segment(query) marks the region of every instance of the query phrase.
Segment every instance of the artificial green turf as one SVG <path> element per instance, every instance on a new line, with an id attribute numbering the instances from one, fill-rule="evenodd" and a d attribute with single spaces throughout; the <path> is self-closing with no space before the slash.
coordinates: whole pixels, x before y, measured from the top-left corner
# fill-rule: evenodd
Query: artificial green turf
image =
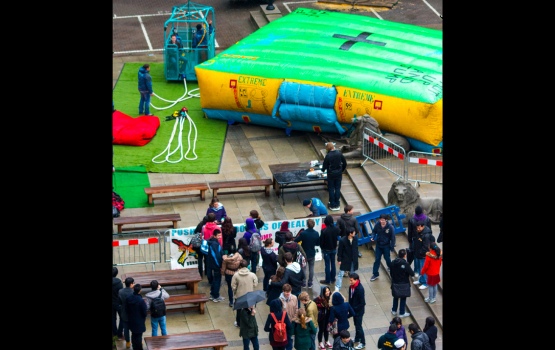
<path id="1" fill-rule="evenodd" d="M 124 208 L 140 208 L 152 206 L 154 205 L 148 203 L 148 198 L 144 191 L 144 187 L 150 187 L 149 177 L 144 166 L 135 166 L 133 167 L 116 167 L 113 176 L 112 185 L 113 183 L 113 191 L 120 195 L 124 201 Z"/>
<path id="2" fill-rule="evenodd" d="M 113 145 L 113 163 L 115 167 L 144 166 L 147 172 L 174 173 L 209 174 L 219 173 L 227 128 L 227 121 L 205 118 L 200 106 L 200 97 L 187 98 L 192 90 L 193 94 L 199 95 L 198 82 L 187 82 L 187 88 L 183 82 L 166 81 L 163 63 L 150 63 L 150 73 L 152 77 L 154 93 L 162 98 L 171 102 L 164 101 L 155 96 L 151 96 L 151 103 L 150 112 L 160 118 L 160 126 L 155 136 L 148 144 L 141 146 Z M 137 79 L 138 70 L 145 63 L 126 63 L 113 91 L 114 108 L 132 117 L 137 117 L 140 97 L 137 87 Z M 171 116 L 174 111 L 179 111 L 183 107 L 187 107 L 189 116 L 196 126 L 196 147 L 194 147 L 195 129 L 187 120 L 183 123 L 182 136 L 182 148 L 178 148 L 179 134 L 179 125 L 176 129 L 170 147 L 168 145 L 177 120 L 166 121 L 166 116 Z M 176 151 L 168 158 L 170 162 L 166 161 L 166 156 L 172 151 Z M 177 100 L 184 100 L 171 107 L 172 102 Z M 155 162 L 151 161 L 156 157 Z"/>

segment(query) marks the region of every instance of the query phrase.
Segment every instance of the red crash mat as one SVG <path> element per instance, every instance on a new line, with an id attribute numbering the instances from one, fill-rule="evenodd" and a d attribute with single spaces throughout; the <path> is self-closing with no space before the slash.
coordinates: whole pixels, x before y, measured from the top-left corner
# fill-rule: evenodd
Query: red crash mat
<path id="1" fill-rule="evenodd" d="M 160 119 L 156 116 L 141 116 L 134 118 L 117 110 L 113 112 L 113 144 L 138 146 L 142 146 L 150 142 L 155 135 L 160 125 Z"/>

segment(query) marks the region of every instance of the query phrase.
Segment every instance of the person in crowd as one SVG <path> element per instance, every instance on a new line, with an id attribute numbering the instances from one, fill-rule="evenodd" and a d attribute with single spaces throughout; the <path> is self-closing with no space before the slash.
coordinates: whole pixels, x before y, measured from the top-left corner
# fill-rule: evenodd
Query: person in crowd
<path id="1" fill-rule="evenodd" d="M 260 215 L 258 211 L 256 210 L 251 210 L 249 214 L 249 215 L 254 221 L 255 225 L 258 230 L 262 229 L 265 223 L 264 222 L 260 217 Z"/>
<path id="2" fill-rule="evenodd" d="M 208 59 L 207 50 L 209 41 L 209 37 L 213 34 L 214 29 L 211 18 L 208 21 L 209 26 L 207 31 L 205 27 L 200 23 L 196 25 L 196 31 L 194 34 L 192 41 L 192 48 L 199 48 L 198 55 L 198 63 L 202 63 Z"/>
<path id="3" fill-rule="evenodd" d="M 242 258 L 246 260 L 250 263 L 252 259 L 251 260 L 251 255 L 252 253 L 250 249 L 248 240 L 244 237 L 243 237 L 239 239 L 238 244 L 238 252 L 242 257 Z"/>
<path id="4" fill-rule="evenodd" d="M 277 342 L 274 340 L 273 333 L 275 322 L 271 314 L 273 313 L 277 320 L 281 320 L 282 313 L 287 311 L 283 308 L 281 300 L 275 299 L 270 302 L 269 306 L 270 308 L 270 314 L 268 314 L 264 327 L 264 331 L 268 332 L 270 344 L 273 350 L 285 350 L 287 345 L 290 340 L 289 336 L 293 330 L 293 326 L 288 316 L 284 318 L 284 322 L 286 326 L 286 331 L 288 335 L 288 340 L 284 342 Z"/>
<path id="5" fill-rule="evenodd" d="M 301 304 L 306 312 L 307 321 L 306 322 L 310 319 L 313 323 L 315 327 L 315 333 L 310 333 L 311 341 L 309 349 L 311 350 L 315 350 L 316 331 L 319 325 L 318 322 L 318 308 L 315 302 L 311 300 L 309 294 L 304 290 L 299 296 L 299 300 Z"/>
<path id="6" fill-rule="evenodd" d="M 132 277 L 126 277 L 125 282 L 125 287 L 119 290 L 118 294 L 121 302 L 121 322 L 123 322 L 123 332 L 126 343 L 126 349 L 131 349 L 131 341 L 130 337 L 128 317 L 126 308 L 126 304 L 127 298 L 133 294 L 134 280 Z"/>
<path id="7" fill-rule="evenodd" d="M 326 228 L 322 230 L 319 239 L 319 243 L 322 253 L 324 262 L 325 278 L 324 280 L 319 280 L 320 284 L 326 284 L 335 283 L 336 275 L 336 268 L 335 263 L 337 248 L 338 236 L 340 236 L 340 229 L 334 225 L 334 221 L 332 215 L 327 215 L 324 220 Z"/>
<path id="8" fill-rule="evenodd" d="M 411 350 L 422 350 L 426 349 L 425 344 L 427 343 L 431 346 L 428 335 L 421 330 L 415 323 L 411 323 L 408 327 L 409 332 L 411 335 Z"/>
<path id="9" fill-rule="evenodd" d="M 205 240 L 210 240 L 213 235 L 213 231 L 218 228 L 221 232 L 221 227 L 219 222 L 216 220 L 216 216 L 214 213 L 210 213 L 206 215 L 207 219 L 207 220 L 206 224 L 202 227 L 203 236 Z M 223 249 L 223 240 L 222 235 L 220 235 L 219 242 L 220 245 Z M 209 281 L 210 283 L 210 278 Z"/>
<path id="10" fill-rule="evenodd" d="M 140 94 L 139 115 L 146 115 L 151 116 L 150 109 L 150 104 L 151 96 L 153 95 L 152 78 L 150 74 L 150 64 L 145 64 L 138 70 L 138 90 Z"/>
<path id="11" fill-rule="evenodd" d="M 387 218 L 388 218 L 387 214 L 381 214 L 379 218 L 379 223 L 374 226 L 372 230 L 372 235 L 371 242 L 376 242 L 375 249 L 375 260 L 373 266 L 373 273 L 370 281 L 374 281 L 379 278 L 379 270 L 382 254 L 389 270 L 391 267 L 391 259 L 390 254 L 394 249 L 396 241 L 395 234 L 395 230 L 392 224 L 388 222 Z"/>
<path id="12" fill-rule="evenodd" d="M 326 143 L 327 154 L 324 159 L 322 167 L 322 171 L 327 173 L 327 182 L 329 197 L 329 207 L 331 211 L 339 211 L 340 209 L 342 174 L 345 171 L 347 164 L 345 157 L 339 150 L 336 150 L 334 143 L 330 142 Z"/>
<path id="13" fill-rule="evenodd" d="M 407 236 L 409 243 L 412 242 L 413 238 L 416 233 L 416 223 L 419 221 L 423 221 L 425 224 L 430 230 L 431 233 L 432 231 L 432 224 L 431 220 L 427 215 L 423 213 L 423 208 L 419 205 L 415 207 L 415 213 L 412 218 L 409 219 L 407 226 Z"/>
<path id="14" fill-rule="evenodd" d="M 248 292 L 252 292 L 258 284 L 258 279 L 255 273 L 251 272 L 248 268 L 249 261 L 243 259 L 240 263 L 240 267 L 238 271 L 232 276 L 231 286 L 235 300 L 240 297 L 244 295 Z M 240 327 L 240 309 L 238 309 L 236 317 L 235 326 Z"/>
<path id="15" fill-rule="evenodd" d="M 133 350 L 143 350 L 143 334 L 146 330 L 146 326 L 145 323 L 147 315 L 147 307 L 140 293 L 142 288 L 140 284 L 135 284 L 133 288 L 133 294 L 128 298 L 126 303 L 129 326 L 131 333 L 131 342 Z"/>
<path id="16" fill-rule="evenodd" d="M 197 258 L 198 268 L 199 274 L 202 279 L 204 275 L 209 276 L 206 272 L 205 260 L 206 260 L 204 255 L 201 251 L 199 246 L 198 248 L 192 248 L 195 250 Z M 204 226 L 208 221 L 208 216 L 204 216 L 204 218 L 198 223 L 196 228 L 194 232 L 194 234 L 201 234 L 201 238 L 203 235 L 202 230 Z M 211 284 L 211 281 L 208 282 Z"/>
<path id="17" fill-rule="evenodd" d="M 113 265 L 112 270 L 112 336 L 116 337 L 120 340 L 124 338 L 123 333 L 123 324 L 121 321 L 121 301 L 119 297 L 119 291 L 123 288 L 123 284 L 120 278 L 117 277 L 119 272 L 117 267 Z M 118 326 L 117 319 L 119 317 L 120 321 Z"/>
<path id="18" fill-rule="evenodd" d="M 437 336 L 438 330 L 436 325 L 435 327 L 435 321 L 433 317 L 432 316 L 428 316 L 425 320 L 425 326 L 424 324 L 423 332 L 428 336 L 430 345 L 432 350 L 436 350 L 436 346 L 435 342 L 437 338 Z"/>
<path id="19" fill-rule="evenodd" d="M 378 338 L 377 348 L 382 350 L 387 349 L 395 349 L 395 342 L 399 339 L 396 334 L 397 330 L 397 326 L 393 324 L 390 324 L 387 332 Z"/>
<path id="20" fill-rule="evenodd" d="M 425 261 L 426 254 L 429 250 L 430 244 L 433 236 L 430 230 L 423 221 L 416 222 L 416 232 L 414 236 L 413 235 L 412 245 L 414 252 L 414 271 L 416 272 L 416 276 L 419 279 L 413 283 L 420 286 L 418 288 L 422 290 L 427 288 L 427 276 L 422 274 L 421 271 Z"/>
<path id="21" fill-rule="evenodd" d="M 220 229 L 217 228 L 212 231 L 212 237 L 208 241 L 209 252 L 206 256 L 207 273 L 209 284 L 211 280 L 210 297 L 208 298 L 214 302 L 220 302 L 226 299 L 220 295 L 221 277 L 221 267 L 223 264 L 223 251 L 221 247 L 222 234 Z"/>
<path id="22" fill-rule="evenodd" d="M 151 280 L 150 285 L 151 291 L 145 294 L 146 300 L 147 310 L 150 310 L 150 304 L 153 298 L 162 297 L 164 300 L 170 297 L 166 290 L 164 290 L 157 280 Z M 151 336 L 157 336 L 158 326 L 160 326 L 162 336 L 167 335 L 166 320 L 166 315 L 158 317 L 153 317 L 151 314 Z"/>
<path id="23" fill-rule="evenodd" d="M 312 288 L 313 285 L 314 269 L 316 251 L 315 247 L 319 245 L 320 237 L 318 232 L 314 229 L 315 223 L 314 219 L 307 219 L 306 224 L 307 224 L 307 228 L 297 235 L 293 242 L 302 242 L 303 249 L 306 253 L 306 257 L 308 270 L 308 288 Z M 305 280 L 303 280 L 302 286 L 305 287 L 306 285 L 306 271 L 305 274 Z"/>
<path id="24" fill-rule="evenodd" d="M 355 234 L 359 239 L 361 238 L 360 227 L 359 223 L 353 215 L 354 211 L 354 207 L 351 205 L 346 205 L 344 208 L 344 212 L 337 220 L 337 225 L 339 228 L 341 237 L 347 236 L 346 227 L 353 227 L 355 230 Z M 359 250 L 358 257 L 363 257 Z"/>
<path id="25" fill-rule="evenodd" d="M 329 333 L 327 329 L 327 326 L 329 322 L 329 316 L 331 304 L 331 291 L 329 286 L 322 286 L 321 288 L 320 295 L 315 298 L 314 301 L 317 307 L 318 311 L 318 341 L 320 350 L 324 350 L 333 346 L 329 341 Z"/>
<path id="26" fill-rule="evenodd" d="M 279 244 L 281 247 L 286 241 L 286 240 L 285 236 L 287 232 L 291 232 L 289 229 L 289 221 L 283 221 L 280 225 L 280 230 L 275 232 L 275 242 Z"/>
<path id="27" fill-rule="evenodd" d="M 224 277 L 228 287 L 229 307 L 233 307 L 234 300 L 234 296 L 232 286 L 232 277 L 236 274 L 240 267 L 240 264 L 243 259 L 241 255 L 237 253 L 231 253 L 231 254 L 223 256 L 223 261 L 221 269 L 221 273 Z"/>
<path id="28" fill-rule="evenodd" d="M 394 343 L 394 347 L 397 349 L 405 350 L 408 343 L 403 339 L 399 339 Z"/>
<path id="29" fill-rule="evenodd" d="M 441 250 L 435 241 L 434 237 L 432 235 L 430 238 L 430 245 L 429 252 L 426 253 L 425 261 L 423 266 L 419 274 L 426 276 L 427 280 L 428 292 L 428 297 L 423 300 L 428 303 L 432 304 L 436 302 L 436 297 L 438 289 L 438 285 L 440 281 L 440 270 L 443 258 Z"/>
<path id="30" fill-rule="evenodd" d="M 405 328 L 402 323 L 402 318 L 398 317 L 400 316 L 394 316 L 389 324 L 393 324 L 397 326 L 397 329 L 396 334 L 397 338 L 404 340 L 404 343 L 408 344 L 407 332 L 406 332 Z"/>
<path id="31" fill-rule="evenodd" d="M 301 292 L 302 282 L 305 278 L 304 272 L 300 265 L 295 261 L 293 261 L 293 257 L 291 253 L 287 252 L 284 256 L 286 263 L 285 273 L 282 281 L 277 283 L 286 284 L 290 284 L 292 288 L 292 292 L 297 298 Z"/>
<path id="32" fill-rule="evenodd" d="M 312 198 L 303 200 L 303 206 L 308 208 L 311 212 L 307 217 L 316 217 L 326 215 L 328 214 L 326 207 L 323 203 L 319 198 L 314 197 Z"/>
<path id="33" fill-rule="evenodd" d="M 339 271 L 335 286 L 335 290 L 338 291 L 341 289 L 342 283 L 342 279 L 345 272 L 348 272 L 350 276 L 350 274 L 356 272 L 358 269 L 358 239 L 355 234 L 356 232 L 353 227 L 348 227 L 346 232 L 349 232 L 347 236 L 343 237 L 339 240 L 338 247 L 337 261 L 339 266 Z"/>
<path id="34" fill-rule="evenodd" d="M 215 213 L 215 219 L 217 223 L 223 222 L 227 215 L 226 211 L 223 205 L 219 201 L 217 197 L 213 197 L 210 203 L 209 204 L 206 214 L 207 215 L 211 213 Z"/>
<path id="35" fill-rule="evenodd" d="M 358 345 L 354 348 L 357 350 L 365 348 L 365 338 L 364 331 L 362 326 L 363 318 L 365 311 L 365 305 L 366 305 L 364 288 L 357 273 L 352 273 L 349 278 L 350 282 L 349 294 L 348 301 L 352 307 L 355 313 L 355 316 L 353 316 L 353 321 L 355 326 L 356 334 L 354 340 L 355 344 L 358 340 Z"/>
<path id="36" fill-rule="evenodd" d="M 306 314 L 306 310 L 303 308 L 298 308 L 296 316 L 293 321 L 293 334 L 295 338 L 294 342 L 294 346 L 296 350 L 311 350 L 314 346 L 314 339 L 317 329 L 314 323 L 312 318 Z"/>
<path id="37" fill-rule="evenodd" d="M 282 292 L 280 295 L 279 299 L 283 306 L 283 309 L 286 310 L 288 317 L 285 317 L 291 322 L 293 322 L 299 308 L 299 302 L 297 296 L 292 293 L 292 286 L 286 282 L 282 287 Z M 286 350 L 291 350 L 293 347 L 293 339 L 292 341 L 293 334 L 292 330 L 287 333 L 289 339 L 286 345 Z M 271 305 L 270 310 L 271 312 Z"/>
<path id="38" fill-rule="evenodd" d="M 262 268 L 264 273 L 263 284 L 263 289 L 266 293 L 268 290 L 268 283 L 271 276 L 275 274 L 278 267 L 277 256 L 273 249 L 274 241 L 272 237 L 268 237 L 264 242 L 264 247 L 260 251 L 262 259 Z"/>
<path id="39" fill-rule="evenodd" d="M 240 329 L 239 336 L 241 336 L 243 341 L 243 350 L 249 350 L 249 343 L 252 343 L 253 346 L 253 350 L 259 350 L 258 330 L 258 326 L 255 315 L 256 315 L 256 310 L 254 306 L 249 307 L 240 309 Z"/>
<path id="40" fill-rule="evenodd" d="M 406 260 L 406 249 L 400 249 L 398 253 L 398 257 L 392 262 L 390 270 L 392 284 L 408 284 L 410 289 L 410 277 L 414 276 L 414 272 Z M 406 317 L 410 316 L 410 313 L 406 312 L 406 301 L 407 297 L 401 297 L 395 294 L 392 288 L 393 303 L 391 312 L 395 317 L 399 306 L 399 317 Z"/>
<path id="41" fill-rule="evenodd" d="M 253 233 L 257 233 L 260 234 L 259 230 L 256 226 L 253 218 L 249 216 L 246 220 L 245 232 L 243 236 L 247 241 L 247 244 L 250 244 L 250 240 L 252 236 Z M 252 252 L 251 250 L 250 255 L 250 263 L 251 271 L 256 274 L 257 269 L 259 254 L 259 252 Z"/>
<path id="42" fill-rule="evenodd" d="M 307 257 L 306 253 L 301 245 L 294 241 L 293 233 L 287 232 L 285 236 L 286 243 L 280 246 L 278 250 L 278 263 L 282 266 L 286 267 L 287 265 L 284 258 L 286 252 L 290 252 L 293 256 L 293 260 L 296 261 L 297 255 L 299 252 L 304 255 L 305 259 Z"/>
<path id="43" fill-rule="evenodd" d="M 269 306 L 270 302 L 275 299 L 278 299 L 283 291 L 283 286 L 279 283 L 282 279 L 285 272 L 285 268 L 280 265 L 277 269 L 275 274 L 270 277 L 267 293 L 267 300 L 266 304 Z"/>
<path id="44" fill-rule="evenodd" d="M 334 338 L 333 350 L 352 350 L 354 347 L 354 343 L 352 339 L 350 337 L 350 332 L 347 330 L 343 330 L 338 333 L 338 336 Z"/>
<path id="45" fill-rule="evenodd" d="M 223 249 L 225 254 L 232 254 L 237 251 L 236 246 L 237 227 L 233 226 L 232 217 L 226 216 L 221 225 L 221 228 L 223 240 Z"/>
<path id="46" fill-rule="evenodd" d="M 340 334 L 342 330 L 347 330 L 350 326 L 348 318 L 356 316 L 355 312 L 351 305 L 347 302 L 346 302 L 344 297 L 339 291 L 335 291 L 332 295 L 331 299 L 332 301 L 332 306 L 330 309 L 329 323 L 331 324 L 337 317 L 338 334 L 334 336 L 334 340 Z"/>

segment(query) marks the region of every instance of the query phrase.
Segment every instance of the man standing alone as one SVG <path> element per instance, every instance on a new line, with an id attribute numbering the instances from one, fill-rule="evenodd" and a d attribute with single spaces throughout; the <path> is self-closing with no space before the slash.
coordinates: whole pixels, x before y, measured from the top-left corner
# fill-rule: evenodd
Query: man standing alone
<path id="1" fill-rule="evenodd" d="M 138 89 L 141 95 L 140 99 L 139 108 L 139 115 L 147 115 L 151 116 L 150 109 L 150 100 L 153 93 L 152 83 L 152 79 L 150 75 L 150 64 L 145 64 L 138 70 Z"/>
<path id="2" fill-rule="evenodd" d="M 329 196 L 329 209 L 332 211 L 340 211 L 340 194 L 342 178 L 342 173 L 345 171 L 347 164 L 346 160 L 342 153 L 335 149 L 335 145 L 331 142 L 326 143 L 327 154 L 324 159 L 322 170 L 323 172 L 327 172 L 327 181 Z"/>

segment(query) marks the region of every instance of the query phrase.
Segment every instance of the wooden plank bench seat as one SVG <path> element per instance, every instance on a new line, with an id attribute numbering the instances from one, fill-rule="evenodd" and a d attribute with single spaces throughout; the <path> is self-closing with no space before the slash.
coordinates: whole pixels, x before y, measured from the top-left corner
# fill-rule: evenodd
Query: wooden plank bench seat
<path id="1" fill-rule="evenodd" d="M 117 232 L 121 233 L 124 231 L 138 231 L 151 229 L 164 228 L 178 228 L 177 222 L 182 220 L 178 212 L 177 214 L 168 214 L 146 215 L 142 216 L 118 217 L 113 219 L 113 223 L 117 226 Z M 170 221 L 173 223 L 168 225 L 164 225 L 133 227 L 122 227 L 125 225 L 137 224 L 146 223 L 152 223 L 165 222 Z"/>
<path id="2" fill-rule="evenodd" d="M 205 303 L 209 301 L 208 296 L 204 293 L 197 294 L 180 294 L 170 295 L 170 297 L 164 300 L 166 307 L 166 312 L 172 312 L 190 310 L 198 310 L 201 314 L 205 314 Z M 146 297 L 142 298 L 146 300 Z"/>
<path id="3" fill-rule="evenodd" d="M 213 198 L 219 195 L 232 194 L 236 194 L 264 192 L 266 197 L 270 197 L 270 187 L 273 183 L 271 179 L 267 178 L 268 179 L 250 179 L 240 180 L 224 181 L 210 182 L 209 185 L 213 192 Z M 265 189 L 249 189 L 218 192 L 221 189 L 230 189 L 246 187 L 260 187 L 261 185 Z"/>
<path id="4" fill-rule="evenodd" d="M 148 203 L 153 204 L 154 199 L 162 200 L 179 198 L 196 197 L 200 197 L 201 200 L 205 201 L 205 193 L 209 188 L 206 183 L 189 183 L 187 184 L 172 185 L 162 186 L 157 186 L 146 188 L 144 190 L 148 197 Z M 169 196 L 161 196 L 154 198 L 153 195 L 157 194 L 168 193 L 183 192 L 192 191 L 196 191 L 197 189 L 200 193 L 190 194 L 181 194 Z"/>
<path id="5" fill-rule="evenodd" d="M 203 348 L 212 348 L 215 350 L 223 350 L 224 347 L 228 346 L 228 342 L 223 331 L 218 329 L 216 330 L 211 330 L 168 335 L 164 336 L 144 337 L 144 342 L 145 340 L 147 350 L 185 350 Z"/>

